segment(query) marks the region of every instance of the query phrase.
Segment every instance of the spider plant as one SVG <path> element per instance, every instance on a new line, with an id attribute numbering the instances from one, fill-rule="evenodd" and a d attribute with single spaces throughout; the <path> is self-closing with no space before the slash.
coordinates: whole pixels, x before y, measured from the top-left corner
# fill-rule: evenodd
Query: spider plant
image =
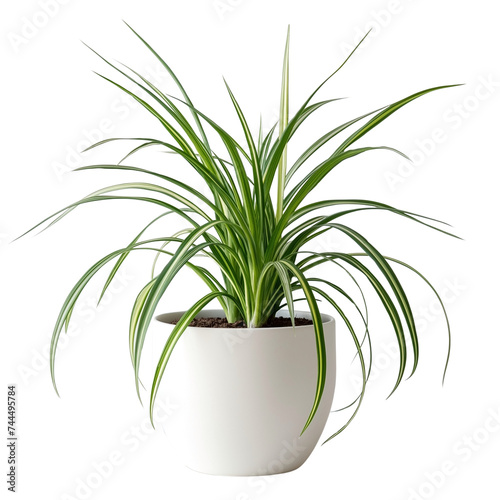
<path id="1" fill-rule="evenodd" d="M 81 205 L 108 200 L 130 200 L 158 206 L 159 213 L 129 243 L 99 260 L 80 278 L 65 300 L 54 327 L 50 353 L 50 367 L 55 390 L 54 362 L 60 334 L 69 324 L 76 302 L 89 281 L 103 268 L 114 261 L 103 288 L 101 298 L 130 253 L 141 250 L 151 252 L 154 260 L 153 273 L 137 296 L 130 316 L 129 345 L 137 392 L 140 399 L 140 361 L 146 334 L 161 299 L 180 270 L 187 266 L 206 284 L 207 293 L 189 307 L 173 329 L 159 358 L 150 394 L 151 419 L 158 388 L 173 349 L 188 325 L 214 299 L 218 301 L 229 322 L 243 321 L 249 328 L 259 328 L 281 308 L 287 306 L 293 323 L 295 301 L 304 299 L 313 319 L 318 366 L 315 398 L 302 432 L 308 427 L 316 412 L 322 396 L 327 368 L 324 336 L 318 302 L 322 300 L 334 308 L 352 336 L 361 368 L 363 384 L 360 394 L 350 406 L 355 410 L 336 436 L 354 419 L 363 399 L 371 365 L 371 343 L 366 304 L 362 307 L 338 284 L 325 278 L 319 266 L 325 263 L 346 272 L 360 290 L 367 285 L 373 288 L 389 317 L 399 346 L 399 369 L 393 391 L 398 387 L 407 369 L 409 344 L 412 352 L 411 375 L 416 371 L 419 357 L 419 344 L 412 307 L 393 267 L 402 266 L 415 272 L 438 294 L 424 276 L 405 262 L 384 256 L 361 234 L 341 221 L 348 214 L 371 210 L 386 211 L 448 234 L 445 230 L 435 225 L 439 221 L 374 201 L 359 199 L 328 199 L 309 203 L 306 197 L 337 167 L 353 157 L 378 150 L 387 150 L 403 156 L 401 152 L 386 146 L 357 146 L 358 141 L 402 107 L 431 92 L 453 86 L 442 86 L 426 89 L 336 126 L 322 135 L 288 166 L 287 147 L 297 131 L 313 113 L 338 99 L 314 100 L 317 93 L 349 60 L 359 45 L 309 96 L 293 115 L 289 113 L 289 29 L 287 36 L 283 62 L 279 120 L 270 130 L 254 134 L 234 94 L 225 81 L 227 93 L 238 119 L 244 140 L 239 142 L 224 128 L 194 105 L 173 70 L 147 42 L 129 26 L 131 30 L 168 72 L 181 95 L 175 97 L 158 88 L 146 78 L 127 66 L 115 64 L 94 52 L 129 83 L 125 86 L 106 76 L 98 75 L 138 102 L 165 130 L 160 138 L 112 138 L 95 143 L 89 149 L 114 141 L 129 141 L 135 145 L 119 163 L 89 165 L 75 170 L 111 170 L 133 172 L 150 177 L 151 182 L 119 183 L 96 191 L 57 212 L 34 227 L 50 226 Z M 167 160 L 161 171 L 125 164 L 126 160 L 148 147 L 157 147 L 183 159 L 186 167 L 203 180 L 211 194 L 205 195 L 179 179 Z M 307 251 L 306 244 L 329 231 L 342 233 L 361 249 L 356 253 Z M 180 216 L 188 228 L 173 235 L 144 238 L 144 233 L 157 227 L 160 219 Z M 341 303 L 344 299 L 354 305 L 364 324 L 361 334 L 354 329 L 352 316 Z M 195 258 L 202 255 L 212 260 L 220 271 L 214 274 Z M 324 160 L 317 161 L 312 158 L 320 150 L 326 152 Z M 369 351 L 367 359 L 362 346 L 367 338 Z M 160 255 L 167 259 L 162 266 L 158 266 Z M 373 262 L 372 269 L 365 262 L 366 258 Z M 211 145 L 215 139 L 220 151 Z M 346 139 L 337 140 L 344 131 Z"/>

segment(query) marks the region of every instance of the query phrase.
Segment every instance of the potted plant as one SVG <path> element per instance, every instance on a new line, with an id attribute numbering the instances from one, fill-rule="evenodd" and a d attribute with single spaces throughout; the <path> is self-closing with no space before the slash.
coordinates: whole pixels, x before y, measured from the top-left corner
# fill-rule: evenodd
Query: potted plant
<path id="1" fill-rule="evenodd" d="M 289 31 L 283 61 L 279 121 L 268 132 L 261 129 L 256 137 L 228 84 L 227 91 L 246 139 L 241 143 L 193 104 L 173 70 L 142 37 L 130 28 L 166 69 L 182 96 L 173 98 L 129 67 L 118 67 L 99 55 L 104 61 L 136 87 L 136 91 L 99 75 L 134 99 L 165 128 L 164 138 L 127 138 L 136 145 L 120 163 L 84 166 L 75 170 L 111 170 L 133 172 L 149 177 L 151 182 L 122 183 L 103 188 L 53 214 L 35 227 L 52 225 L 83 204 L 118 198 L 156 205 L 160 213 L 125 246 L 99 259 L 78 281 L 65 300 L 55 325 L 49 354 L 52 379 L 55 390 L 54 364 L 59 335 L 69 324 L 76 301 L 90 280 L 107 265 L 114 262 L 103 288 L 103 295 L 129 254 L 143 249 L 153 253 L 155 265 L 153 275 L 140 291 L 131 310 L 129 344 L 137 391 L 140 399 L 140 365 L 146 334 L 159 304 L 180 269 L 190 268 L 207 287 L 207 293 L 193 301 L 188 310 L 156 317 L 169 331 L 157 364 L 150 395 L 150 415 L 165 369 L 176 344 L 185 353 L 188 410 L 186 444 L 188 466 L 206 473 L 236 475 L 268 474 L 292 470 L 301 465 L 318 442 L 331 408 L 335 382 L 335 321 L 319 311 L 318 301 L 330 306 L 352 336 L 364 383 L 348 420 L 330 439 L 351 423 L 362 402 L 371 367 L 371 342 L 366 310 L 349 293 L 318 270 L 325 263 L 343 271 L 362 292 L 360 277 L 375 290 L 392 323 L 400 351 L 399 371 L 393 391 L 399 386 L 408 365 L 408 342 L 412 352 L 411 375 L 416 371 L 419 356 L 418 339 L 412 307 L 394 269 L 400 265 L 413 271 L 438 293 L 418 271 L 402 261 L 382 255 L 366 238 L 343 222 L 345 215 L 370 210 L 384 210 L 445 233 L 438 221 L 374 201 L 355 199 L 329 199 L 308 203 L 307 198 L 335 167 L 358 155 L 383 149 L 405 156 L 391 147 L 356 147 L 357 142 L 396 111 L 420 97 L 449 85 L 426 89 L 337 126 L 323 134 L 289 165 L 286 147 L 311 114 L 337 99 L 313 101 L 317 93 L 347 62 L 356 49 L 312 93 L 293 115 L 289 115 Z M 125 160 L 149 147 L 157 147 L 181 158 L 207 186 L 207 196 L 183 181 L 168 167 L 160 171 L 124 164 Z M 359 252 L 309 251 L 306 244 L 330 231 L 342 233 L 359 247 Z M 173 235 L 144 236 L 160 219 L 179 216 L 189 228 Z M 358 332 L 343 301 L 353 305 L 363 327 Z M 228 332 L 243 340 L 235 346 L 227 342 Z M 216 138 L 224 147 L 223 153 L 211 146 Z M 322 161 L 315 160 L 317 151 L 328 151 Z M 219 303 L 219 310 L 206 309 L 213 300 Z M 202 264 L 208 260 L 218 269 L 214 272 Z M 118 139 L 105 139 L 90 147 L 97 147 Z M 296 311 L 295 302 L 303 301 L 304 311 Z M 365 261 L 373 261 L 373 271 Z M 344 131 L 345 140 L 337 140 Z"/>

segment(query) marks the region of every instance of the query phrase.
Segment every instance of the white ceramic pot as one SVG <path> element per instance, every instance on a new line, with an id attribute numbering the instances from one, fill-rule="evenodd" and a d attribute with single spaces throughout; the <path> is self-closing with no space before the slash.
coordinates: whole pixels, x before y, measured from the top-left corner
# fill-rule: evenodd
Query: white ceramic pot
<path id="1" fill-rule="evenodd" d="M 327 377 L 323 396 L 316 415 L 303 435 L 300 434 L 311 410 L 315 394 L 317 374 L 317 356 L 313 326 L 286 327 L 255 329 L 225 329 L 188 327 L 173 351 L 180 353 L 184 375 L 181 432 L 179 442 L 188 467 L 199 472 L 217 475 L 249 476 L 275 474 L 294 470 L 303 464 L 318 442 L 330 412 L 334 393 L 336 369 L 335 324 L 333 317 L 322 315 L 327 355 Z M 169 331 L 174 327 L 169 322 L 182 317 L 182 312 L 159 315 L 156 319 Z M 225 317 L 222 310 L 205 310 L 199 317 Z M 310 318 L 310 313 L 296 311 L 296 316 Z M 288 316 L 283 310 L 278 316 Z"/>

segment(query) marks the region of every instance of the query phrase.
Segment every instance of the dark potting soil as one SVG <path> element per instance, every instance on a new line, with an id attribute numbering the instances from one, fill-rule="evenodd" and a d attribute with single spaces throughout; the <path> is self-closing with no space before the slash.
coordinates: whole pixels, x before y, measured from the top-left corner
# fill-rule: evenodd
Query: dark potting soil
<path id="1" fill-rule="evenodd" d="M 204 317 L 195 319 L 188 325 L 192 327 L 215 328 L 247 328 L 246 324 L 243 320 L 229 324 L 226 318 L 217 317 L 217 318 Z M 276 318 L 270 318 L 261 328 L 288 327 L 292 326 L 290 318 L 280 317 L 274 317 Z M 295 318 L 295 326 L 311 325 L 313 324 L 312 320 L 298 317 L 300 318 Z M 176 324 L 177 320 L 170 323 Z"/>

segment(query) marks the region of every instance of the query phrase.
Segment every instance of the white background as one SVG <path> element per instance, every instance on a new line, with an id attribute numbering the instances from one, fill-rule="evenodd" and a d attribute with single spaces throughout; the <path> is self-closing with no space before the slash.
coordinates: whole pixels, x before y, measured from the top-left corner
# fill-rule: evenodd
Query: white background
<path id="1" fill-rule="evenodd" d="M 2 16 L 2 158 L 0 190 L 1 313 L 5 382 L 18 385 L 19 478 L 17 496 L 23 499 L 130 498 L 222 499 L 307 498 L 378 499 L 391 500 L 499 498 L 500 425 L 498 300 L 498 122 L 500 85 L 498 17 L 491 0 L 468 1 L 388 0 L 350 2 L 263 0 L 126 1 L 22 0 L 4 6 Z M 275 120 L 279 98 L 280 67 L 287 23 L 292 25 L 291 60 L 291 107 L 293 112 L 369 27 L 374 29 L 364 46 L 319 97 L 350 97 L 320 113 L 290 151 L 291 155 L 337 124 L 427 87 L 458 82 L 467 85 L 431 94 L 403 109 L 365 138 L 363 144 L 394 146 L 413 156 L 414 166 L 388 153 L 373 153 L 345 164 L 325 180 L 316 196 L 369 198 L 448 221 L 465 241 L 452 239 L 389 215 L 353 216 L 351 222 L 385 253 L 404 259 L 424 272 L 445 296 L 453 331 L 452 359 L 444 388 L 440 382 L 446 351 L 445 324 L 431 293 L 406 273 L 400 273 L 416 311 L 422 335 L 421 364 L 416 374 L 387 401 L 397 369 L 393 337 L 383 312 L 374 305 L 371 321 L 375 343 L 374 377 L 360 414 L 346 432 L 314 453 L 303 467 L 292 473 L 255 480 L 207 476 L 186 469 L 163 431 L 149 432 L 146 412 L 136 400 L 127 344 L 128 311 L 141 284 L 148 278 L 150 259 L 133 257 L 98 311 L 94 302 L 104 275 L 86 290 L 56 367 L 61 399 L 52 390 L 46 356 L 51 329 L 61 303 L 76 279 L 102 255 L 127 243 L 156 211 L 133 203 L 86 205 L 40 236 L 9 242 L 43 217 L 99 187 L 131 177 L 116 174 L 64 172 L 87 163 L 117 161 L 123 149 L 111 147 L 82 156 L 79 152 L 91 138 L 161 134 L 156 123 L 90 70 L 113 74 L 81 41 L 141 71 L 154 74 L 156 61 L 120 21 L 130 22 L 173 65 L 197 106 L 231 129 L 236 122 L 220 76 L 225 75 L 256 130 L 260 111 L 266 128 Z M 343 406 L 354 393 L 358 378 L 346 332 L 339 328 L 339 382 L 334 407 Z M 162 302 L 162 311 L 186 308 L 199 292 L 199 283 L 187 272 Z M 343 422 L 347 415 L 333 414 L 325 432 L 326 438 Z M 176 400 L 171 396 L 164 432 L 176 418 Z M 150 153 L 142 158 L 146 163 L 171 161 L 166 155 Z M 337 248 L 342 243 L 331 237 L 318 242 L 319 248 Z M 171 93 L 172 81 L 156 73 L 156 81 Z"/>

